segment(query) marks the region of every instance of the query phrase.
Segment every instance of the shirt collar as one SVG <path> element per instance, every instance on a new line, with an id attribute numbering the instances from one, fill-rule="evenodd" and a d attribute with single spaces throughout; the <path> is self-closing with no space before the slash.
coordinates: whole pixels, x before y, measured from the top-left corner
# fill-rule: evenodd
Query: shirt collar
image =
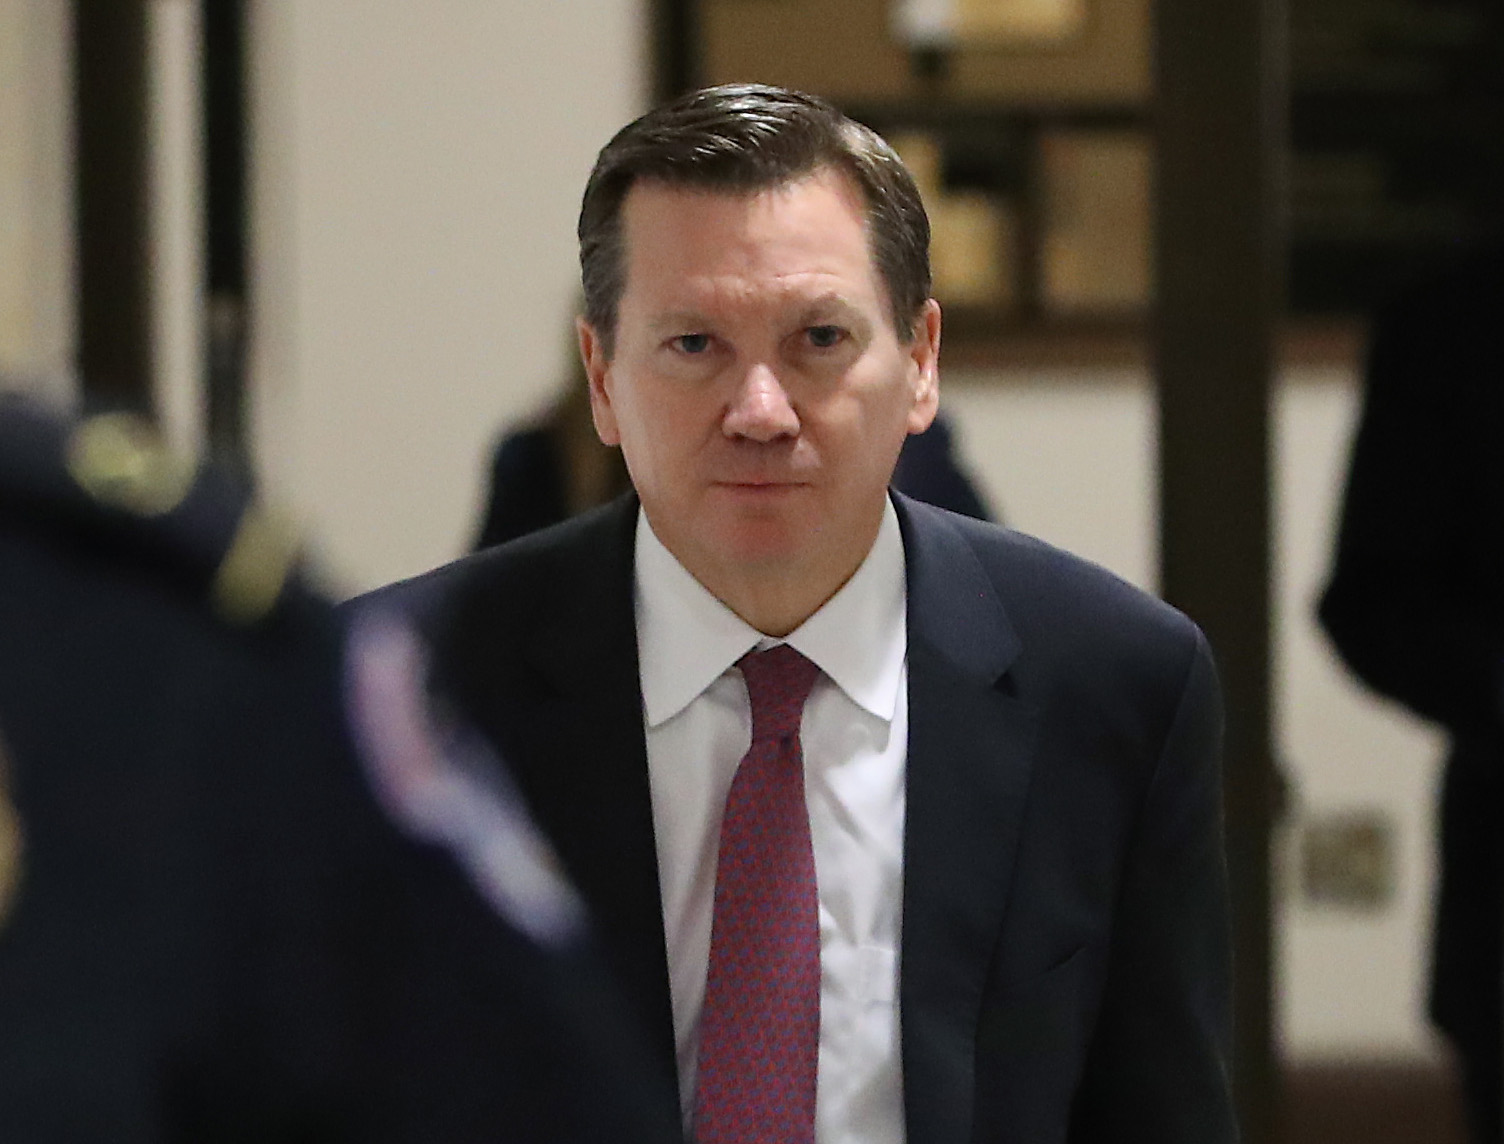
<path id="1" fill-rule="evenodd" d="M 747 624 L 702 586 L 660 542 L 639 508 L 635 545 L 636 614 L 641 678 L 647 725 L 654 728 L 678 714 L 750 649 L 778 643 Z M 891 720 L 896 710 L 906 648 L 906 598 L 904 552 L 896 512 L 888 499 L 876 540 L 862 564 L 842 588 L 785 640 L 821 668 L 851 700 L 880 719 Z"/>

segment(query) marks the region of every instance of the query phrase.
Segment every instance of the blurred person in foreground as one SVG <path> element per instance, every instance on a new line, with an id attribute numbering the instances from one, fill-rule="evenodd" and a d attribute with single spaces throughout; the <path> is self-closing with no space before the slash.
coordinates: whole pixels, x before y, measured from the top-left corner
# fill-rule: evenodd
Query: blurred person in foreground
<path id="1" fill-rule="evenodd" d="M 1439 806 L 1440 844 L 1430 1001 L 1431 1016 L 1457 1051 L 1473 1141 L 1494 1144 L 1504 1137 L 1501 1113 L 1504 951 L 1504 344 L 1495 325 L 1504 309 L 1504 248 L 1494 247 L 1406 290 L 1373 318 L 1363 403 L 1351 460 L 1331 577 L 1320 603 L 1320 620 L 1349 667 L 1372 688 L 1447 730 L 1451 739 Z"/>
<path id="2" fill-rule="evenodd" d="M 54 1142 L 441 1142 L 650 1140 L 670 1139 L 649 1098 L 654 1083 L 592 960 L 583 913 L 495 761 L 431 718 L 420 687 L 422 650 L 404 628 L 373 616 L 352 633 L 348 654 L 329 608 L 299 581 L 286 535 L 222 472 L 186 464 L 162 448 L 143 421 L 114 413 L 71 424 L 0 394 L 0 1034 L 0 1139 L 7 1144 Z"/>
<path id="3" fill-rule="evenodd" d="M 927 219 L 912 179 L 888 144 L 814 96 L 749 84 L 693 92 L 625 127 L 598 155 L 579 221 L 585 307 L 578 334 L 599 436 L 622 449 L 636 492 L 564 524 L 485 551 L 361 601 L 410 609 L 434 636 L 435 680 L 505 757 L 597 920 L 608 958 L 651 1033 L 654 1058 L 677 1071 L 682 1124 L 697 1144 L 743 1141 L 959 1144 L 1227 1143 L 1235 1138 L 1228 1082 L 1229 929 L 1220 817 L 1220 699 L 1209 649 L 1191 621 L 1104 571 L 1032 539 L 889 492 L 903 439 L 936 415 L 940 312 L 929 291 Z"/>

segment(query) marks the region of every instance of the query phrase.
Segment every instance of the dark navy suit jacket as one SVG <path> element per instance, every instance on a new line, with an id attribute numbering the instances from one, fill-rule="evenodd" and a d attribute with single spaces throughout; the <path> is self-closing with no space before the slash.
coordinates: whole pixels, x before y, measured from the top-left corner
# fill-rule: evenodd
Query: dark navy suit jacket
<path id="1" fill-rule="evenodd" d="M 1215 1144 L 1236 1139 L 1229 1089 L 1229 924 L 1220 812 L 1220 699 L 1212 659 L 1200 631 L 1178 612 L 1090 564 L 1016 533 L 895 496 L 907 562 L 909 707 L 900 990 L 905 1115 L 909 1144 L 1120 1142 Z M 633 533 L 638 504 L 631 496 L 555 528 L 482 552 L 380 594 L 423 615 L 437 645 L 437 681 L 500 748 L 594 911 L 604 946 L 666 1069 L 672 1067 L 674 1044 L 654 842 L 633 607 Z"/>

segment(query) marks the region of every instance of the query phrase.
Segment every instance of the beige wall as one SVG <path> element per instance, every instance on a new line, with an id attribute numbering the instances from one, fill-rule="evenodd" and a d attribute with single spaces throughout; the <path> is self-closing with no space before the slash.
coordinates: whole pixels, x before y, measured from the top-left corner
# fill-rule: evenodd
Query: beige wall
<path id="1" fill-rule="evenodd" d="M 62 401 L 71 397 L 72 308 L 71 303 L 71 219 L 68 88 L 68 6 L 58 0 L 0 0 L 0 374 Z"/>
<path id="2" fill-rule="evenodd" d="M 1147 376 L 1133 370 L 1040 370 L 1007 374 L 943 371 L 942 406 L 953 422 L 970 469 L 987 489 L 993 509 L 1010 525 L 1043 538 L 1104 565 L 1151 592 L 1157 587 L 1157 427 Z"/>
<path id="3" fill-rule="evenodd" d="M 642 0 L 431 0 L 260 0 L 254 5 L 255 145 L 255 449 L 269 486 L 306 519 L 340 590 L 355 590 L 420 571 L 463 551 L 478 516 L 482 461 L 496 429 L 539 405 L 559 379 L 575 283 L 574 214 L 593 155 L 614 129 L 639 110 L 645 92 Z"/>

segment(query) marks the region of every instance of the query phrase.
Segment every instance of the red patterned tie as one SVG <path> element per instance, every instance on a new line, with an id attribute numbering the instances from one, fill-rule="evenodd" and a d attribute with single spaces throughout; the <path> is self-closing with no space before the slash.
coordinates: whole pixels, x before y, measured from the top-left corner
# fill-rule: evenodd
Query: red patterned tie
<path id="1" fill-rule="evenodd" d="M 751 700 L 752 738 L 728 793 L 720 836 L 711 943 L 697 1067 L 694 1138 L 697 1144 L 813 1144 L 819 1035 L 820 949 L 816 873 L 804 793 L 803 762 L 799 736 L 803 706 L 820 669 L 787 644 L 739 660 Z"/>

